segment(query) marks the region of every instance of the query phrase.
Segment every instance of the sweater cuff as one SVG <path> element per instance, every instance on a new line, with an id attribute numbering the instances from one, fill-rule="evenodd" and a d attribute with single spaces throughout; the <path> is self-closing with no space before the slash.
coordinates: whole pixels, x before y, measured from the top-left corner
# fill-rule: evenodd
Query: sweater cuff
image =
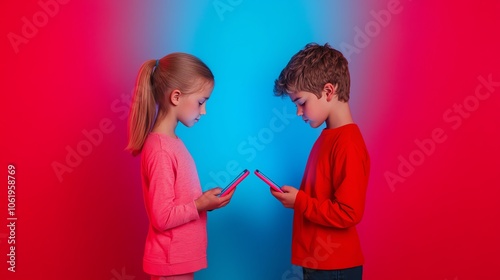
<path id="1" fill-rule="evenodd" d="M 190 221 L 194 220 L 198 220 L 200 217 L 200 215 L 198 209 L 197 209 L 195 201 L 193 200 L 192 202 L 186 205 L 186 209 L 187 207 L 189 214 L 190 212 L 189 218 L 190 216 Z"/>
<path id="2" fill-rule="evenodd" d="M 308 197 L 306 193 L 304 191 L 300 190 L 299 191 L 297 194 L 296 199 L 294 205 L 294 211 L 298 211 L 299 213 L 303 213 L 306 209 L 307 205 L 307 201 Z"/>

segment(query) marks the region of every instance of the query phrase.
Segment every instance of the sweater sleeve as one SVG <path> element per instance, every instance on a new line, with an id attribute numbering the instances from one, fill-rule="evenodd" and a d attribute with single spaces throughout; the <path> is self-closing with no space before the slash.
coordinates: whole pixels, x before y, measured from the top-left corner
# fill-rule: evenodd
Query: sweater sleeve
<path id="1" fill-rule="evenodd" d="M 175 192 L 174 188 L 175 184 L 176 164 L 173 158 L 165 152 L 157 152 L 152 156 L 148 169 L 150 181 L 149 188 L 147 194 L 147 205 L 151 223 L 154 228 L 159 231 L 164 231 L 182 225 L 191 221 L 199 219 L 199 214 L 195 204 L 194 200 L 184 204 L 174 204 Z"/>
<path id="2" fill-rule="evenodd" d="M 350 145 L 346 149 L 341 152 L 335 160 L 336 168 L 341 168 L 341 173 L 342 178 L 339 186 L 331 198 L 320 201 L 316 198 L 311 197 L 303 191 L 298 192 L 293 210 L 302 212 L 304 217 L 312 222 L 325 226 L 340 228 L 346 228 L 351 227 L 360 222 L 364 211 L 367 183 L 368 185 L 369 159 L 358 149 Z"/>

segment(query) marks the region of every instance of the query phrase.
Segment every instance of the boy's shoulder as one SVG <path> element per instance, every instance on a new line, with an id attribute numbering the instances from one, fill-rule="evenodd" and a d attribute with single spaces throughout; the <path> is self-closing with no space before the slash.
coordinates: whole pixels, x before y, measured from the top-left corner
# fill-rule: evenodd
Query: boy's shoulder
<path id="1" fill-rule="evenodd" d="M 331 129 L 326 128 L 323 130 L 322 135 L 325 134 L 329 137 L 333 137 L 339 140 L 343 140 L 353 138 L 362 137 L 361 132 L 359 126 L 355 123 L 350 123 L 334 128 L 329 128 Z"/>
<path id="2" fill-rule="evenodd" d="M 359 149 L 366 150 L 364 140 L 358 125 L 354 123 L 352 123 L 333 129 L 325 129 L 321 134 L 326 134 L 327 142 L 331 147 L 333 152 L 337 151 L 348 150 L 354 149 L 357 150 Z"/>

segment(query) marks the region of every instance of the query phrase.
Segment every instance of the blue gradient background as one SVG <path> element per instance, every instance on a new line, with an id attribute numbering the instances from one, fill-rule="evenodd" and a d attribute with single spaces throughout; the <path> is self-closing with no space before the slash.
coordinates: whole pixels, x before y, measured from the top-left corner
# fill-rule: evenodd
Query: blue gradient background
<path id="1" fill-rule="evenodd" d="M 355 121 L 361 128 L 371 157 L 372 167 L 364 217 L 358 228 L 366 260 L 363 279 L 492 279 L 496 274 L 500 232 L 498 198 L 500 145 L 498 86 L 455 130 L 443 118 L 443 113 L 473 96 L 480 76 L 500 80 L 500 43 L 497 39 L 500 4 L 496 1 L 467 2 L 445 1 L 294 1 L 219 1 L 235 7 L 219 16 L 212 1 L 67 1 L 17 52 L 7 37 L 11 33 L 21 34 L 25 18 L 30 21 L 42 9 L 38 0 L 0 3 L 0 23 L 3 92 L 0 106 L 2 139 L 0 173 L 10 163 L 17 167 L 17 273 L 7 272 L 5 262 L 0 268 L 0 279 L 81 279 L 130 280 L 148 279 L 142 270 L 142 256 L 148 223 L 142 199 L 138 160 L 123 151 L 127 140 L 126 117 L 138 69 L 145 60 L 158 58 L 175 51 L 189 52 L 199 57 L 213 70 L 216 82 L 213 94 L 207 104 L 207 114 L 192 128 L 178 127 L 178 133 L 194 157 L 204 191 L 216 185 L 223 186 L 244 168 L 261 170 L 276 182 L 298 187 L 309 151 L 320 131 L 312 129 L 298 117 L 291 117 L 296 109 L 289 100 L 272 96 L 273 83 L 292 55 L 310 42 L 329 43 L 338 49 L 344 44 L 356 45 L 356 27 L 363 29 L 374 20 L 372 13 L 387 8 L 389 3 L 399 2 L 400 11 L 356 52 L 349 55 L 351 78 L 351 107 Z M 232 201 L 227 207 L 209 213 L 208 268 L 196 273 L 196 279 L 301 279 L 299 270 L 290 264 L 292 210 L 285 209 L 270 195 L 268 187 L 252 174 L 240 184 Z M 408 176 L 391 188 L 383 174 L 397 172 L 401 157 L 406 158 L 417 149 L 415 140 L 428 139 L 435 128 L 442 128 L 449 137 Z M 53 167 L 54 162 L 66 164 L 69 151 L 88 141 L 82 130 L 95 131 L 102 120 L 109 120 L 113 129 L 85 156 L 59 178 Z M 0 256 L 7 254 L 6 210 L 0 210 Z M 6 209 L 6 190 L 0 192 L 0 209 Z"/>
<path id="2" fill-rule="evenodd" d="M 212 5 L 196 7 L 194 11 L 189 9 L 193 6 L 178 7 L 180 11 L 190 11 L 180 15 L 178 25 L 193 19 L 189 14 L 195 14 L 196 24 L 192 33 L 188 32 L 177 37 L 179 45 L 174 42 L 172 50 L 183 49 L 200 57 L 211 67 L 216 79 L 216 85 L 211 99 L 207 104 L 207 115 L 192 129 L 179 129 L 179 133 L 194 157 L 205 190 L 216 185 L 224 186 L 245 167 L 251 170 L 260 169 L 281 184 L 299 185 L 309 148 L 319 132 L 309 129 L 300 119 L 294 116 L 295 108 L 288 99 L 273 97 L 273 82 L 292 55 L 309 42 L 331 42 L 333 34 L 342 32 L 340 27 L 341 17 L 337 27 L 327 28 L 330 34 L 318 34 L 318 30 L 327 29 L 320 25 L 330 15 L 317 12 L 325 7 L 325 2 L 313 5 L 300 1 L 288 1 L 285 6 L 280 1 L 264 2 L 242 1 L 234 10 L 223 14 L 224 20 L 218 17 Z M 231 204 L 224 209 L 210 213 L 208 226 L 209 242 L 209 268 L 196 274 L 201 279 L 213 279 L 219 277 L 226 279 L 286 279 L 292 279 L 295 272 L 290 263 L 290 252 L 292 211 L 285 209 L 269 195 L 269 188 L 253 175 L 241 183 Z M 329 4 L 329 9 L 346 9 Z"/>
<path id="3" fill-rule="evenodd" d="M 207 115 L 192 129 L 179 127 L 178 132 L 195 159 L 204 190 L 216 186 L 224 186 L 245 167 L 251 170 L 260 169 L 281 184 L 299 186 L 308 151 L 320 130 L 310 130 L 298 117 L 293 117 L 295 109 L 289 100 L 273 97 L 273 83 L 292 55 L 309 42 L 335 42 L 334 38 L 342 35 L 342 24 L 346 24 L 346 18 L 340 17 L 330 20 L 328 10 L 344 10 L 350 7 L 323 1 L 312 4 L 301 1 L 243 1 L 232 10 L 224 12 L 222 21 L 211 2 L 204 3 L 188 1 L 179 4 L 164 3 L 160 6 L 152 7 L 153 21 L 159 20 L 154 26 L 147 25 L 149 38 L 142 38 L 147 42 L 154 42 L 149 53 L 140 52 L 144 58 L 160 57 L 169 52 L 180 51 L 191 53 L 201 58 L 215 74 L 216 84 L 212 97 L 207 104 Z M 285 209 L 269 195 L 268 187 L 253 175 L 241 183 L 230 205 L 224 209 L 210 213 L 208 226 L 209 242 L 209 269 L 197 273 L 198 279 L 283 279 L 292 279 L 295 272 L 290 263 L 290 252 L 292 211 Z M 276 113 L 288 117 L 283 121 Z M 258 143 L 251 145 L 251 137 Z M 270 129 L 274 123 L 279 129 Z"/>

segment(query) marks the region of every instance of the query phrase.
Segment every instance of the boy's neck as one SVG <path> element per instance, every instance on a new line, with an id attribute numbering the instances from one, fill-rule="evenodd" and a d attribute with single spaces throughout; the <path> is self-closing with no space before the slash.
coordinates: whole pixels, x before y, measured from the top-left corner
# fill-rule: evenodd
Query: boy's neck
<path id="1" fill-rule="evenodd" d="M 330 129 L 337 128 L 344 125 L 354 123 L 350 110 L 349 104 L 346 102 L 336 101 L 336 102 L 335 106 L 333 106 L 327 119 L 325 120 L 326 128 Z"/>

